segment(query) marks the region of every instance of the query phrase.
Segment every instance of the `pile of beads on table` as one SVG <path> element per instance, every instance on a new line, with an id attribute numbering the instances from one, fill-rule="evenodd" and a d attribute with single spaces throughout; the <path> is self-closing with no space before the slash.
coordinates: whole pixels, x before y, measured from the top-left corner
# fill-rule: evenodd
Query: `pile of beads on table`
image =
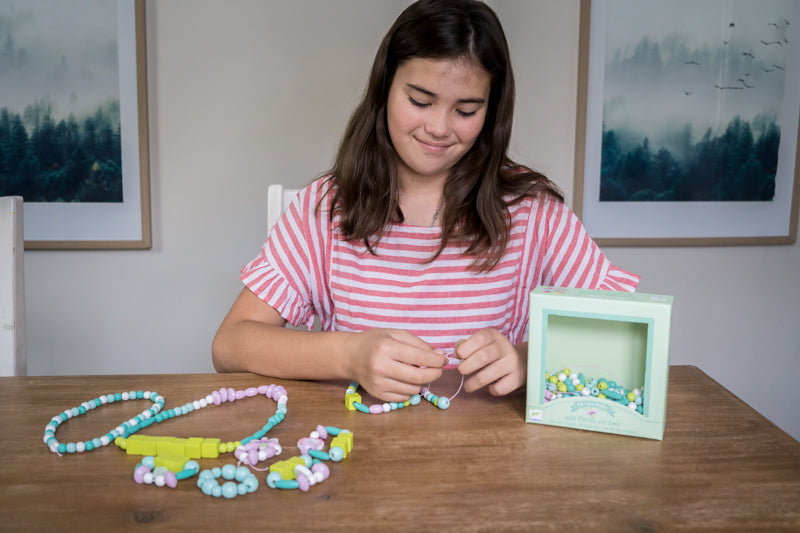
<path id="1" fill-rule="evenodd" d="M 643 387 L 628 389 L 612 380 L 604 378 L 586 378 L 583 373 L 574 373 L 568 368 L 553 373 L 547 372 L 545 376 L 545 386 L 544 401 L 547 402 L 565 397 L 592 397 L 600 399 L 607 399 L 621 404 L 641 414 L 643 413 Z"/>

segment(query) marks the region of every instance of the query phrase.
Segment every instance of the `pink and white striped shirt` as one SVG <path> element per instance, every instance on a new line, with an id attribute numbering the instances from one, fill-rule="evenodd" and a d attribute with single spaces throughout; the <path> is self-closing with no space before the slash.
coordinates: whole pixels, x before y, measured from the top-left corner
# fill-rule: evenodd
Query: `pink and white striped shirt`
<path id="1" fill-rule="evenodd" d="M 479 273 L 469 269 L 474 258 L 461 255 L 468 243 L 452 241 L 434 262 L 426 262 L 438 248 L 441 232 L 439 227 L 422 227 L 398 224 L 389 227 L 372 254 L 360 243 L 347 242 L 337 229 L 338 217 L 331 222 L 328 215 L 333 194 L 322 178 L 305 187 L 273 228 L 259 255 L 242 269 L 241 279 L 251 291 L 275 309 L 292 325 L 312 327 L 315 316 L 319 317 L 323 331 L 362 331 L 373 328 L 405 329 L 435 347 L 451 353 L 455 342 L 483 328 L 496 328 L 514 345 L 527 338 L 530 292 L 539 285 L 634 291 L 640 277 L 613 266 L 589 236 L 576 216 L 562 202 L 528 199 L 509 207 L 512 223 L 508 245 L 500 261 L 492 271 Z M 323 196 L 319 215 L 314 211 Z"/>

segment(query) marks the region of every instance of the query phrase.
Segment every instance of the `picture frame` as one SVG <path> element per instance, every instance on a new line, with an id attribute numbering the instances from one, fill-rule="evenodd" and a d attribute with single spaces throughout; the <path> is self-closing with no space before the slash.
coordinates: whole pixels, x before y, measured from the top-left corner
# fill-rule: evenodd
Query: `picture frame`
<path id="1" fill-rule="evenodd" d="M 94 196 L 89 199 L 27 201 L 23 195 L 25 250 L 138 249 L 150 249 L 152 245 L 150 197 L 145 0 L 120 0 L 116 2 L 103 2 L 104 18 L 97 15 L 97 5 L 84 0 L 61 5 L 66 9 L 79 13 L 95 30 L 99 25 L 108 38 L 72 48 L 61 57 L 63 71 L 72 68 L 71 75 L 80 69 L 80 75 L 94 74 L 90 67 L 80 67 L 83 58 L 79 53 L 94 54 L 98 48 L 106 51 L 108 58 L 112 58 L 115 47 L 118 73 L 118 100 L 97 94 L 97 109 L 109 105 L 118 108 L 118 124 L 111 145 L 116 147 L 116 159 L 108 164 L 98 156 L 89 155 L 92 175 L 84 170 L 80 180 L 85 192 L 93 176 L 100 186 L 92 182 Z M 77 22 L 59 24 L 58 38 L 71 39 L 91 30 Z M 89 100 L 93 95 L 91 89 L 82 94 L 79 88 L 71 100 Z M 68 163 L 60 165 L 53 164 L 51 175 L 64 176 Z M 90 127 L 79 118 L 72 122 L 75 131 Z M 107 168 L 114 181 L 113 197 L 108 193 L 111 177 L 103 178 Z M 58 179 L 39 180 L 54 187 Z M 53 17 L 52 12 L 42 11 L 42 17 Z M 42 88 L 32 82 L 31 91 Z M 51 98 L 46 92 L 41 101 Z"/>
<path id="2" fill-rule="evenodd" d="M 626 0 L 581 0 L 580 15 L 574 196 L 573 209 L 597 243 L 602 246 L 667 246 L 780 245 L 796 243 L 800 196 L 800 33 L 790 33 L 789 19 L 795 19 L 800 27 L 800 0 L 784 0 L 780 14 L 768 12 L 776 4 L 744 3 L 738 9 L 757 8 L 758 16 L 737 18 L 737 7 L 731 3 L 681 1 L 630 2 Z M 716 119 L 727 116 L 734 117 L 714 130 L 689 127 L 683 138 L 691 140 L 692 155 L 700 153 L 698 148 L 724 146 L 718 139 L 730 132 L 733 124 L 745 139 L 749 128 L 752 145 L 769 146 L 764 140 L 769 116 L 780 125 L 777 153 L 777 164 L 773 173 L 762 171 L 760 176 L 774 176 L 774 188 L 746 189 L 751 196 L 741 196 L 731 180 L 720 179 L 713 188 L 701 189 L 697 176 L 713 176 L 718 172 L 692 173 L 689 169 L 699 168 L 699 155 L 685 163 L 686 172 L 675 171 L 674 188 L 667 193 L 642 189 L 633 194 L 618 185 L 622 158 L 615 163 L 609 147 L 615 146 L 609 132 L 624 132 L 615 139 L 630 142 L 627 163 L 633 164 L 634 150 L 663 154 L 656 143 L 631 134 L 641 124 L 657 137 L 655 126 L 669 112 L 669 120 L 680 121 L 685 113 L 693 113 L 691 119 L 700 121 L 703 108 L 717 114 Z M 670 43 L 673 65 L 665 60 L 660 66 L 669 79 L 638 87 L 623 84 L 619 60 L 637 52 L 654 53 L 661 52 L 675 13 L 680 22 Z M 757 100 L 738 103 L 743 95 L 760 95 L 768 87 L 782 95 L 775 113 L 765 107 L 752 118 Z M 691 22 L 700 15 L 717 19 L 708 42 L 701 42 Z M 704 65 L 691 54 L 705 46 L 706 58 L 729 57 L 709 74 L 700 74 Z M 758 63 L 758 55 L 774 54 L 779 47 L 785 63 Z M 640 93 L 643 106 L 626 105 L 637 100 L 619 96 L 619 86 L 631 94 Z M 653 34 L 635 24 L 641 19 L 624 20 L 627 16 L 652 19 Z M 670 68 L 686 67 L 688 74 L 677 76 Z M 704 98 L 696 108 L 688 105 L 691 97 Z M 780 74 L 784 82 L 770 81 L 766 74 Z M 647 179 L 637 178 L 640 184 L 664 175 L 654 172 Z M 656 11 L 659 4 L 668 4 L 669 13 Z M 675 90 L 671 96 L 663 96 L 666 89 Z M 745 38 L 755 43 L 749 50 Z M 662 160 L 669 161 L 670 150 Z"/>

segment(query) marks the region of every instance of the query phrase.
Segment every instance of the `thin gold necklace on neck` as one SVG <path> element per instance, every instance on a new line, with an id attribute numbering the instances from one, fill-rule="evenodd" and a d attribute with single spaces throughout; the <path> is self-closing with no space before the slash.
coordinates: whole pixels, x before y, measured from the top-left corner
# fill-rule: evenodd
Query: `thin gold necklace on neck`
<path id="1" fill-rule="evenodd" d="M 442 210 L 444 203 L 444 195 L 441 195 L 439 203 L 433 215 L 432 220 L 430 226 L 431 227 L 435 226 L 439 218 L 441 210 Z"/>

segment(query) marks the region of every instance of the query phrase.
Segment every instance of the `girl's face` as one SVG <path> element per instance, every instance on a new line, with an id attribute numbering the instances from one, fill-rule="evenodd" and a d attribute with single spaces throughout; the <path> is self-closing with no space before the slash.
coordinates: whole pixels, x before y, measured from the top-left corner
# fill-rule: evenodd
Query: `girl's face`
<path id="1" fill-rule="evenodd" d="M 418 180 L 445 180 L 451 169 L 472 146 L 482 129 L 488 104 L 491 82 L 489 73 L 476 61 L 467 59 L 435 59 L 413 58 L 398 66 L 388 95 L 387 110 L 388 129 L 392 143 L 399 157 L 399 174 L 402 186 Z"/>

